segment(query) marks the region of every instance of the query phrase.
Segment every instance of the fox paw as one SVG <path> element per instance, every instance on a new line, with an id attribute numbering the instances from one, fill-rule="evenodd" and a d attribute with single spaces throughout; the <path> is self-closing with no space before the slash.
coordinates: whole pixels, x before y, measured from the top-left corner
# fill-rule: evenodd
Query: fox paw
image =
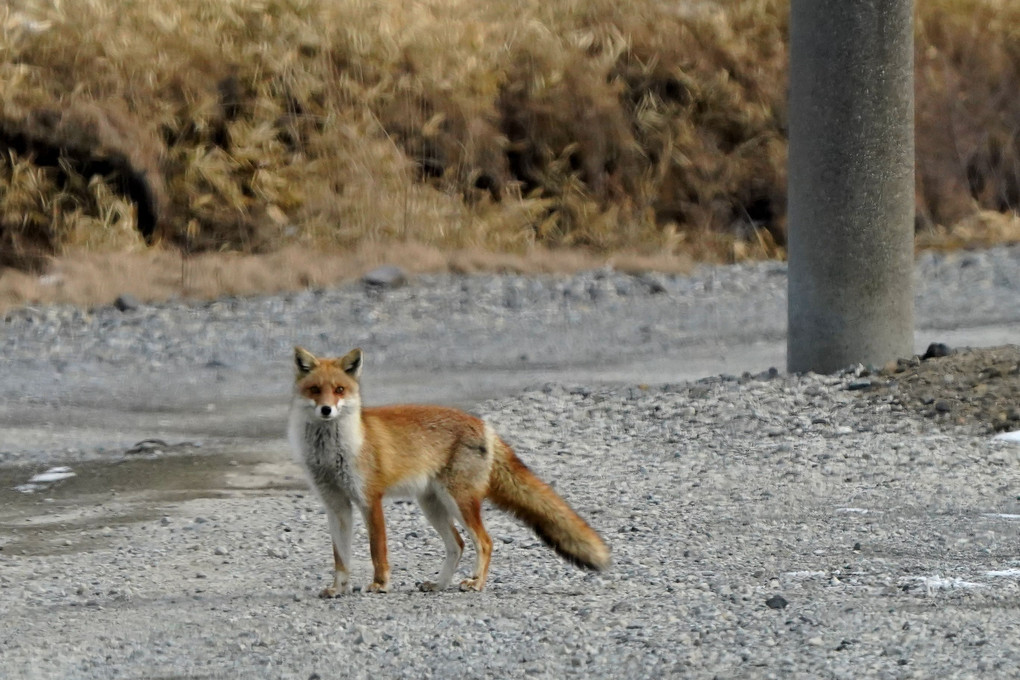
<path id="1" fill-rule="evenodd" d="M 419 590 L 423 592 L 438 592 L 443 590 L 445 587 L 438 583 L 429 581 L 426 581 L 419 584 Z"/>
<path id="2" fill-rule="evenodd" d="M 473 591 L 480 592 L 484 586 L 484 581 L 477 578 L 464 579 L 460 584 L 460 590 L 465 591 Z"/>
<path id="3" fill-rule="evenodd" d="M 351 590 L 350 586 L 338 588 L 331 586 L 320 590 L 319 597 L 323 599 L 330 599 L 342 596 L 348 594 L 350 594 Z"/>
<path id="4" fill-rule="evenodd" d="M 349 579 L 338 577 L 336 577 L 333 582 L 331 586 L 325 588 L 319 593 L 319 597 L 325 599 L 333 598 L 350 594 L 352 590 Z"/>
<path id="5" fill-rule="evenodd" d="M 373 581 L 367 588 L 367 591 L 373 593 L 385 593 L 389 592 L 390 587 L 388 582 L 384 583 L 381 583 L 377 581 Z"/>

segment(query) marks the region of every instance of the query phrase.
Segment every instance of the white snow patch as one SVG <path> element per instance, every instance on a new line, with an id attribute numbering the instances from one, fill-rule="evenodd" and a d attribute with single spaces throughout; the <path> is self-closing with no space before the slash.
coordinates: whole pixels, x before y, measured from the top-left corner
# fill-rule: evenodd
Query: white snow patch
<path id="1" fill-rule="evenodd" d="M 789 579 L 793 579 L 797 580 L 815 578 L 827 578 L 829 573 L 822 571 L 802 570 L 804 571 L 799 571 L 783 572 L 782 577 Z"/>
<path id="2" fill-rule="evenodd" d="M 1020 520 L 1020 514 L 998 513 L 985 513 L 981 516 L 989 518 L 995 518 L 1015 520 Z"/>
<path id="3" fill-rule="evenodd" d="M 863 514 L 866 514 L 870 512 L 870 510 L 865 508 L 851 507 L 846 507 L 844 508 L 837 508 L 835 512 Z"/>
<path id="4" fill-rule="evenodd" d="M 994 578 L 999 577 L 1016 578 L 1020 578 L 1020 568 L 1015 568 L 1011 569 L 994 571 L 989 571 L 985 573 L 986 577 Z"/>
<path id="5" fill-rule="evenodd" d="M 75 473 L 68 467 L 55 467 L 49 469 L 42 473 L 36 475 L 29 479 L 28 484 L 51 483 L 75 476 Z"/>
<path id="6" fill-rule="evenodd" d="M 1007 432 L 1000 433 L 994 436 L 992 440 L 1003 441 L 1013 443 L 1020 443 L 1020 430 L 1015 431 Z"/>
<path id="7" fill-rule="evenodd" d="M 926 576 L 910 577 L 904 581 L 917 583 L 924 586 L 929 595 L 939 591 L 952 590 L 961 590 L 985 588 L 986 584 L 981 584 L 955 577 L 943 577 L 939 575 Z"/>

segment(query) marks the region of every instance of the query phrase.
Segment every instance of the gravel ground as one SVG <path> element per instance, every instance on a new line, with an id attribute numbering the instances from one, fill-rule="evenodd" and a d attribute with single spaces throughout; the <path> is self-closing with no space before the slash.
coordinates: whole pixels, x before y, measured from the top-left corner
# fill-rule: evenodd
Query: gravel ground
<path id="1" fill-rule="evenodd" d="M 953 350 L 940 343 L 932 343 L 925 354 L 892 362 L 878 371 L 857 371 L 859 379 L 851 383 L 850 389 L 857 390 L 875 404 L 890 403 L 901 409 L 918 412 L 930 418 L 964 429 L 1003 432 L 1020 430 L 1020 346 L 1016 345 L 989 348 Z"/>
<path id="2" fill-rule="evenodd" d="M 289 677 L 1013 677 L 1020 660 L 1020 554 L 1020 446 L 991 439 L 992 426 L 972 411 L 942 412 L 926 397 L 914 399 L 896 367 L 857 367 L 837 376 L 788 376 L 777 371 L 677 382 L 663 358 L 718 344 L 740 347 L 783 339 L 786 267 L 766 263 L 702 270 L 690 277 L 633 277 L 606 271 L 567 277 L 426 277 L 394 290 L 341 289 L 196 305 L 183 302 L 131 310 L 49 308 L 12 312 L 0 338 L 0 483 L 0 676 L 15 678 Z M 376 395 L 460 400 L 490 420 L 611 544 L 615 563 L 606 574 L 583 573 L 564 564 L 527 531 L 491 508 L 486 516 L 495 544 L 490 583 L 484 593 L 418 593 L 414 584 L 436 574 L 442 544 L 412 503 L 387 505 L 394 593 L 319 601 L 331 564 L 324 514 L 304 487 L 283 440 L 291 345 L 297 341 L 324 353 L 360 344 L 369 351 Z M 933 334 L 961 327 L 1020 324 L 1020 248 L 920 258 L 917 271 L 918 326 Z M 37 484 L 30 494 L 13 488 L 53 465 L 68 465 L 75 477 Z M 615 369 L 639 361 L 656 369 L 661 381 L 618 380 Z M 371 579 L 365 531 L 355 534 L 355 581 Z M 900 374 L 940 366 L 963 385 L 952 358 L 904 363 Z M 965 403 L 949 382 L 928 381 L 928 397 Z M 1009 399 L 1008 347 L 995 391 Z M 585 378 L 543 383 L 544 374 Z M 966 360 L 979 371 L 986 357 Z"/>

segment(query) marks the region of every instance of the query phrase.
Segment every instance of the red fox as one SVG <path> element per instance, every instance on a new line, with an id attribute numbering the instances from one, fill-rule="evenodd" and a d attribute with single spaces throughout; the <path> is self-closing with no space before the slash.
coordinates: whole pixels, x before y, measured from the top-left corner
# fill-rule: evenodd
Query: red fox
<path id="1" fill-rule="evenodd" d="M 484 421 L 458 410 L 439 406 L 405 405 L 362 408 L 359 381 L 363 363 L 363 351 L 355 349 L 339 359 L 318 358 L 299 346 L 295 351 L 297 372 L 289 422 L 289 440 L 326 508 L 333 549 L 334 581 L 319 596 L 330 597 L 351 592 L 349 569 L 351 559 L 352 507 L 358 507 L 367 525 L 374 573 L 369 592 L 388 592 L 390 575 L 382 501 L 384 494 L 414 495 L 428 520 L 442 537 L 446 554 L 436 582 L 423 582 L 422 591 L 446 589 L 455 572 L 465 544 L 453 523 L 454 519 L 466 530 L 474 544 L 476 559 L 472 576 L 461 583 L 461 590 L 482 590 L 488 574 L 492 543 L 482 521 L 481 506 L 484 498 L 521 519 L 561 556 L 579 567 L 603 571 L 610 563 L 610 550 L 596 532 L 519 460 L 511 448 Z"/>

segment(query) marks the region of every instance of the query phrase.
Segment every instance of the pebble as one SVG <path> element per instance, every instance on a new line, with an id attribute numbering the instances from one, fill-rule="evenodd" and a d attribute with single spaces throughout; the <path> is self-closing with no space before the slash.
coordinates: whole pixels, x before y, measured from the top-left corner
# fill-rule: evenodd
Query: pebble
<path id="1" fill-rule="evenodd" d="M 138 299 L 134 296 L 130 294 L 120 294 L 115 300 L 113 304 L 116 309 L 121 312 L 125 312 L 137 310 L 141 305 Z"/>
<path id="2" fill-rule="evenodd" d="M 407 280 L 405 272 L 399 267 L 391 265 L 386 265 L 374 269 L 363 275 L 362 282 L 370 287 L 377 288 L 395 288 L 405 284 Z"/>

